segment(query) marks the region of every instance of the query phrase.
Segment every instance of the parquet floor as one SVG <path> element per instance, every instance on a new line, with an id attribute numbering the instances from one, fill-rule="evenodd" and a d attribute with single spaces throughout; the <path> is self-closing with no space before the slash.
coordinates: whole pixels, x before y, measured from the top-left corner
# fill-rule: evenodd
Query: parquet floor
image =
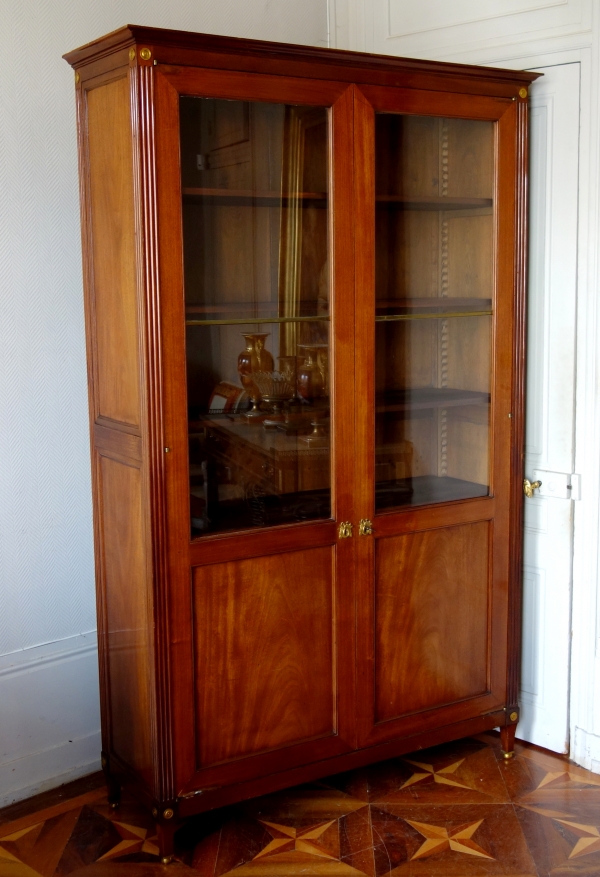
<path id="1" fill-rule="evenodd" d="M 287 877 L 291 875 L 330 877 L 512 877 L 584 875 L 600 877 L 600 777 L 549 753 L 517 742 L 517 757 L 507 762 L 502 759 L 498 737 L 488 734 L 437 747 L 251 801 L 200 817 L 177 833 L 177 862 L 167 866 L 159 864 L 152 820 L 127 796 L 118 811 L 110 810 L 103 787 L 87 789 L 73 798 L 62 796 L 48 807 L 48 795 L 39 797 L 44 808 L 33 810 L 26 802 L 0 812 L 0 877 L 146 877 L 163 874 L 173 877 Z"/>

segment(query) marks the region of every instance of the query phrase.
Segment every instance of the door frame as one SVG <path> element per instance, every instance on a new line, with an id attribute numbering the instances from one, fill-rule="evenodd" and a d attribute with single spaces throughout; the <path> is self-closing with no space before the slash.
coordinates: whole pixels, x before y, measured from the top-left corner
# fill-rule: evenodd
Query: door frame
<path id="1" fill-rule="evenodd" d="M 522 450 L 524 419 L 524 381 L 525 203 L 521 188 L 521 213 L 517 213 L 516 194 L 525 179 L 526 157 L 525 148 L 527 101 L 458 95 L 374 86 L 356 87 L 355 120 L 356 199 L 357 237 L 362 246 L 356 248 L 357 377 L 356 381 L 357 409 L 364 413 L 357 420 L 357 516 L 374 522 L 373 536 L 357 540 L 357 631 L 358 690 L 362 692 L 359 723 L 359 746 L 374 745 L 436 725 L 449 724 L 506 707 L 511 714 L 517 709 L 520 627 L 520 576 L 522 501 Z M 497 185 L 495 277 L 492 406 L 490 433 L 492 462 L 489 497 L 412 508 L 375 515 L 374 501 L 375 295 L 375 182 L 374 115 L 376 111 L 490 120 L 496 122 Z M 450 704 L 432 705 L 429 709 L 377 723 L 375 713 L 375 603 L 373 589 L 377 572 L 377 540 L 475 521 L 489 521 L 493 547 L 487 692 Z"/>
<path id="2" fill-rule="evenodd" d="M 153 171 L 156 175 L 161 309 L 162 402 L 164 446 L 170 449 L 164 468 L 167 491 L 167 516 L 165 537 L 168 542 L 169 673 L 171 693 L 171 730 L 175 760 L 175 784 L 178 795 L 187 796 L 199 788 L 230 785 L 349 752 L 355 748 L 354 697 L 354 539 L 338 539 L 338 522 L 353 518 L 354 439 L 352 430 L 354 409 L 353 374 L 354 318 L 353 295 L 352 167 L 352 90 L 344 83 L 262 74 L 161 65 L 155 66 L 154 143 L 156 154 Z M 181 188 L 179 157 L 179 95 L 330 107 L 330 176 L 331 192 L 330 231 L 332 267 L 331 333 L 332 435 L 332 519 L 265 528 L 260 531 L 242 531 L 203 536 L 190 542 L 189 520 L 184 288 L 182 246 L 173 245 L 174 236 L 182 243 Z M 197 764 L 194 663 L 194 632 L 191 573 L 194 567 L 254 558 L 280 555 L 284 564 L 288 551 L 329 546 L 333 561 L 333 646 L 334 702 L 332 706 L 333 732 L 317 739 L 293 743 L 272 750 L 253 752 L 219 765 L 201 767 Z"/>

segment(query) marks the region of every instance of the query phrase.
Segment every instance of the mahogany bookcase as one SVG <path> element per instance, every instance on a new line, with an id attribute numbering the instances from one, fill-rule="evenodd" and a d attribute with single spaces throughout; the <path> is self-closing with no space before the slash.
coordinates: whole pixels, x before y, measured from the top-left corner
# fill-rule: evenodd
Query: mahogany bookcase
<path id="1" fill-rule="evenodd" d="M 125 782 L 146 802 L 157 820 L 162 858 L 170 860 L 175 829 L 189 816 L 232 802 L 499 726 L 506 755 L 511 754 L 518 711 L 520 616 L 528 88 L 538 74 L 405 59 L 128 26 L 64 56 L 75 69 L 90 402 L 104 767 L 114 805 Z"/>

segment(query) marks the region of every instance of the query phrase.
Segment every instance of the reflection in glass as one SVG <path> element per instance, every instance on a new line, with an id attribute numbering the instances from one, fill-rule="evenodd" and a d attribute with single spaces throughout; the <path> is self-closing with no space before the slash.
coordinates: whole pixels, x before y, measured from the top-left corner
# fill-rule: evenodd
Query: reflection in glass
<path id="1" fill-rule="evenodd" d="M 328 116 L 325 108 L 184 97 L 180 100 L 187 369 L 190 443 L 190 492 L 192 536 L 331 517 L 328 353 L 329 340 L 328 185 Z"/>
<path id="2" fill-rule="evenodd" d="M 489 472 L 491 389 L 491 328 L 493 296 L 493 208 L 494 130 L 492 122 L 381 114 L 376 117 L 376 439 L 375 460 L 376 510 L 488 495 Z"/>

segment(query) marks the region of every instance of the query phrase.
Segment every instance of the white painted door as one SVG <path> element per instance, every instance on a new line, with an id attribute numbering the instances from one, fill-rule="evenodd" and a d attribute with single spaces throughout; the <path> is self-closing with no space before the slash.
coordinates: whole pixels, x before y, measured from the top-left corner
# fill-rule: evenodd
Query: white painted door
<path id="1" fill-rule="evenodd" d="M 533 481 L 536 475 L 543 481 L 534 498 L 525 500 L 523 639 L 521 717 L 516 736 L 557 752 L 568 752 L 569 729 L 568 725 L 573 498 L 556 498 L 560 491 L 560 478 L 547 473 L 573 473 L 575 394 L 575 326 L 576 310 L 579 104 L 580 84 L 578 63 L 538 68 L 545 75 L 532 86 L 530 168 L 530 242 L 528 322 L 526 454 L 524 475 Z M 563 483 L 575 484 L 575 480 L 565 478 Z"/>

